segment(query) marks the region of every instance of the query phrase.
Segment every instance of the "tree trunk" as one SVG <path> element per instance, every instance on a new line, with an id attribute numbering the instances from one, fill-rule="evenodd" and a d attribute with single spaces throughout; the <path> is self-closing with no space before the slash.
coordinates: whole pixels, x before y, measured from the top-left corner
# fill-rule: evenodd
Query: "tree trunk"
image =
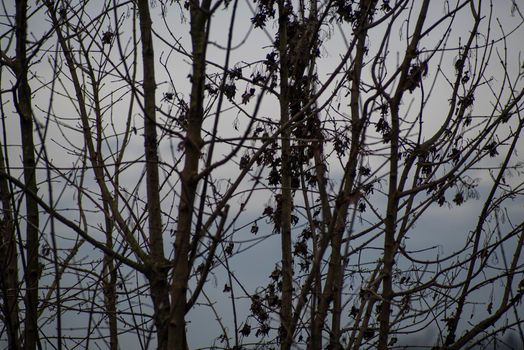
<path id="1" fill-rule="evenodd" d="M 156 128 L 156 97 L 155 92 L 156 88 L 155 73 L 155 61 L 152 34 L 152 23 L 149 8 L 149 0 L 139 0 L 138 5 L 142 48 L 143 72 L 144 76 L 143 83 L 144 103 L 143 107 L 144 117 L 144 147 L 146 163 L 146 186 L 147 196 L 150 252 L 151 256 L 148 275 L 155 312 L 155 323 L 157 330 L 158 349 L 167 349 L 169 327 L 168 323 L 169 295 L 167 279 L 167 266 L 165 260 L 162 233 L 162 225 L 160 199 L 160 193 L 158 165 L 158 144 Z"/>
<path id="2" fill-rule="evenodd" d="M 291 348 L 292 341 L 291 326 L 292 315 L 293 277 L 292 247 L 291 232 L 291 214 L 293 202 L 291 188 L 291 174 L 290 155 L 291 151 L 290 140 L 290 128 L 285 128 L 282 133 L 281 138 L 282 155 L 281 156 L 281 194 L 277 199 L 277 207 L 280 208 L 279 221 L 281 240 L 282 268 L 282 290 L 280 315 L 281 323 L 280 329 L 281 345 L 281 350 L 287 350 Z M 282 126 L 289 122 L 289 107 L 290 107 L 288 79 L 289 71 L 287 47 L 288 46 L 287 27 L 288 15 L 285 3 L 282 0 L 278 2 L 279 20 L 280 81 L 280 121 Z"/>
<path id="3" fill-rule="evenodd" d="M 417 48 L 429 5 L 429 0 L 425 0 L 422 5 L 413 34 L 401 67 L 401 74 L 395 95 L 390 101 L 391 121 L 391 142 L 390 146 L 388 202 L 386 210 L 384 241 L 384 255 L 382 261 L 382 303 L 380 304 L 379 321 L 379 329 L 378 350 L 387 350 L 390 331 L 391 304 L 393 296 L 393 286 L 392 281 L 393 269 L 397 247 L 395 243 L 395 237 L 399 207 L 398 186 L 399 151 L 400 141 L 400 121 L 399 110 L 402 98 L 406 88 L 406 80 L 408 79 L 412 60 L 416 57 Z"/>
<path id="4" fill-rule="evenodd" d="M 210 0 L 204 0 L 201 5 L 196 1 L 190 1 L 190 19 L 193 63 L 192 68 L 192 84 L 186 137 L 184 141 L 185 153 L 184 167 L 181 174 L 181 191 L 177 226 L 174 250 L 175 262 L 171 292 L 171 308 L 169 330 L 169 349 L 187 349 L 185 322 L 187 292 L 189 275 L 188 259 L 189 255 L 189 245 L 191 237 L 193 212 L 198 182 L 199 159 L 201 155 L 202 143 L 201 133 L 204 111 L 205 65 L 207 38 L 207 14 L 210 4 Z"/>
<path id="5" fill-rule="evenodd" d="M 109 332 L 109 350 L 118 350 L 118 335 L 117 312 L 116 306 L 117 298 L 116 286 L 117 278 L 117 271 L 114 262 L 114 258 L 109 254 L 105 253 L 103 263 L 103 285 L 105 310 L 108 318 Z M 114 224 L 110 217 L 106 215 L 106 244 L 107 248 L 113 250 L 113 234 Z M 111 208 L 104 202 L 104 212 L 109 213 Z"/>
<path id="6" fill-rule="evenodd" d="M 0 219 L 0 290 L 2 294 L 3 304 L 2 309 L 3 319 L 6 327 L 8 348 L 15 350 L 21 349 L 21 345 L 19 337 L 20 331 L 20 321 L 18 315 L 19 311 L 17 297 L 19 292 L 18 283 L 18 257 L 16 244 L 15 229 L 11 204 L 12 194 L 9 189 L 8 180 L 4 177 L 0 177 L 0 199 L 2 216 Z M 2 144 L 0 144 L 0 172 L 6 173 L 6 166 L 4 157 Z"/>
<path id="7" fill-rule="evenodd" d="M 31 92 L 27 78 L 28 64 L 26 54 L 27 18 L 27 2 L 22 0 L 16 2 L 16 72 L 17 76 L 16 107 L 20 118 L 24 179 L 26 188 L 33 193 L 37 194 L 35 149 L 33 138 L 33 124 L 31 106 Z M 37 201 L 28 194 L 25 198 L 27 219 L 26 234 L 26 264 L 24 277 L 26 286 L 25 303 L 25 315 L 24 348 L 29 350 L 36 349 L 38 341 L 38 296 L 39 266 L 38 256 L 39 250 L 39 218 Z"/>

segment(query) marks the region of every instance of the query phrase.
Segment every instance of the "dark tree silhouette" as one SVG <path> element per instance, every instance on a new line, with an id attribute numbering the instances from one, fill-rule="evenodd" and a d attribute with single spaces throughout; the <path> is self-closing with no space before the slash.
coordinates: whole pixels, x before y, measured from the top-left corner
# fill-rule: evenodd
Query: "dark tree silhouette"
<path id="1" fill-rule="evenodd" d="M 493 346 L 510 348 L 524 344 L 523 318 L 524 273 L 522 204 L 524 192 L 521 132 L 524 125 L 524 68 L 521 55 L 524 18 L 516 1 L 461 0 L 452 1 L 378 0 L 289 1 L 285 0 L 90 1 L 48 0 L 2 5 L 0 57 L 1 92 L 0 199 L 2 210 L 0 225 L 0 345 L 12 349 L 71 348 L 246 349 L 390 349 L 422 344 L 433 349 L 463 349 Z"/>

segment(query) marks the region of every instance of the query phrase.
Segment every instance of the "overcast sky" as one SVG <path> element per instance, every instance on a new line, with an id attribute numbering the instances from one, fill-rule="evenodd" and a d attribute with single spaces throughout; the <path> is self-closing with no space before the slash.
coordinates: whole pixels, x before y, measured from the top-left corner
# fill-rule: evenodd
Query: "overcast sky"
<path id="1" fill-rule="evenodd" d="M 270 191 L 259 191 L 232 230 L 235 251 L 250 248 L 228 260 L 231 270 L 250 295 L 269 282 L 269 276 L 280 259 L 280 239 L 266 219 L 257 221 L 259 228 L 257 236 L 252 235 L 250 222 L 260 216 L 265 206 L 274 204 Z M 407 248 L 413 250 L 435 247 L 418 256 L 430 258 L 449 254 L 461 248 L 475 224 L 489 188 L 488 172 L 478 169 L 469 175 L 478 179 L 477 198 L 473 198 L 462 206 L 435 206 L 428 210 L 410 232 L 406 241 Z M 77 158 L 70 154 L 74 146 L 81 147 L 83 143 L 78 114 L 68 96 L 55 96 L 52 112 L 65 119 L 53 121 L 47 131 L 45 148 L 55 167 L 71 167 Z M 264 31 L 251 27 L 253 0 L 240 0 L 233 38 L 232 66 L 263 59 L 270 52 L 276 25 L 269 23 Z M 486 76 L 502 83 L 504 67 L 512 77 L 517 75 L 524 59 L 520 54 L 523 48 L 524 29 L 518 24 L 523 21 L 517 12 L 512 13 L 512 1 L 495 0 L 493 17 L 498 18 L 507 33 L 506 52 L 502 41 L 496 47 L 498 55 L 507 54 L 506 67 L 499 63 L 495 53 Z M 188 58 L 172 50 L 160 40 L 155 39 L 157 91 L 158 106 L 166 113 L 172 112 L 163 97 L 165 93 L 175 93 L 188 101 L 190 67 Z M 190 48 L 187 11 L 182 15 L 178 5 L 168 6 L 164 18 L 160 14 L 163 8 L 160 1 L 153 1 L 153 24 L 156 35 L 166 37 L 169 43 L 174 43 L 172 36 L 178 40 L 181 47 Z M 189 348 L 209 347 L 221 333 L 220 326 L 209 306 L 198 305 L 188 313 Z M 337 65 L 346 48 L 343 36 L 350 31 L 334 22 L 321 31 L 325 44 L 322 49 L 318 67 L 319 80 L 324 81 Z M 106 80 L 102 90 L 105 95 L 105 105 L 118 101 L 107 113 L 111 118 L 106 134 L 124 130 L 130 91 L 116 74 Z M 217 268 L 204 289 L 226 327 L 232 335 L 233 319 L 230 295 L 223 292 L 224 285 L 229 283 L 224 268 Z M 428 138 L 445 117 L 450 92 L 442 76 L 435 82 L 432 96 L 426 108 L 422 139 Z M 210 41 L 217 44 L 209 47 L 209 61 L 223 65 L 229 22 L 230 11 L 218 11 L 211 24 Z M 0 134 L 7 134 L 8 151 L 13 169 L 20 167 L 19 122 L 12 104 L 3 105 L 6 118 Z M 237 110 L 224 110 L 220 125 L 220 135 L 239 135 L 249 122 Z M 76 190 L 67 186 L 65 179 L 56 179 L 55 200 L 64 213 L 75 206 L 78 199 Z M 468 36 L 472 23 L 466 11 L 456 18 L 447 46 L 457 48 Z M 52 80 L 53 63 L 49 56 L 42 53 L 40 62 L 32 67 L 34 88 Z M 43 126 L 49 101 L 49 86 L 33 90 L 35 119 Z M 182 152 L 178 149 L 179 139 L 164 135 L 159 152 L 163 161 L 173 164 Z M 521 221 L 524 210 L 522 196 L 504 203 L 508 217 L 504 229 Z M 404 23 L 399 22 L 397 43 L 390 46 L 398 51 L 389 53 L 387 64 L 393 72 L 406 46 Z M 472 115 L 491 114 L 493 97 L 486 85 L 476 97 Z M 51 27 L 42 10 L 29 20 L 29 30 L 37 39 Z M 87 213 L 91 234 L 101 240 L 104 236 L 96 228 L 102 221 L 96 207 L 96 192 L 91 205 L 87 199 L 85 204 L 94 211 Z M 143 176 L 143 164 L 136 164 L 121 178 L 122 187 L 132 191 L 138 179 Z M 143 160 L 143 140 L 140 133 L 129 143 L 127 161 Z M 266 96 L 258 116 L 278 119 L 278 102 L 275 97 Z M 164 216 L 167 237 L 174 225 L 176 211 L 171 196 L 166 194 L 164 210 L 173 216 Z M 84 327 L 88 317 L 71 312 L 64 316 L 64 327 Z M 234 178 L 239 171 L 237 167 L 227 166 L 217 170 L 216 177 L 224 179 L 217 185 L 227 187 L 227 180 Z M 125 46 L 131 38 L 131 19 L 125 9 L 122 13 L 124 24 L 118 31 Z M 236 300 L 239 326 L 245 321 L 250 305 L 248 297 Z M 71 231 L 58 224 L 61 238 L 60 247 L 71 248 L 76 238 Z M 377 250 L 370 250 L 357 261 L 375 262 L 380 256 L 381 239 L 371 244 Z M 93 259 L 99 262 L 100 254 L 86 243 L 79 252 L 78 259 Z M 369 35 L 370 58 L 380 42 L 384 24 Z M 444 13 L 443 2 L 433 1 L 427 23 L 431 23 Z M 338 187 L 342 169 L 334 160 L 330 165 L 333 188 Z M 70 81 L 62 78 L 54 83 L 60 94 L 73 93 Z M 121 348 L 138 348 L 136 334 L 122 336 Z M 368 212 L 354 226 L 355 233 L 367 228 L 374 215 Z M 416 105 L 419 98 L 414 94 L 407 97 L 403 107 L 406 114 L 416 117 L 409 99 Z M 379 193 L 369 198 L 371 204 L 384 211 L 385 197 Z M 453 71 L 454 55 L 445 55 L 441 63 L 442 70 Z M 15 79 L 2 69 L 2 90 L 11 86 Z M 478 295 L 479 302 L 485 302 L 497 289 L 484 288 Z M 93 174 L 88 172 L 83 186 L 97 192 Z M 70 274 L 62 283 L 80 286 L 95 280 L 77 281 Z M 103 151 L 108 152 L 122 140 L 116 137 L 107 140 Z M 133 123 L 140 131 L 143 119 L 136 108 L 132 117 Z M 231 150 L 230 146 L 222 145 L 215 150 L 217 160 Z M 347 115 L 348 97 L 339 96 L 342 114 Z M 490 39 L 497 41 L 503 34 L 495 24 Z M 436 75 L 437 65 L 431 64 L 427 80 L 432 81 Z M 368 163 L 372 169 L 377 169 L 383 159 L 371 158 Z M 114 30 L 113 19 L 102 24 L 101 31 Z M 56 43 L 53 38 L 42 49 L 53 51 Z M 521 141 L 516 149 L 520 160 L 524 152 L 524 145 Z M 516 173 L 508 182 L 521 183 L 523 178 Z M 436 31 L 429 43 L 438 41 L 443 31 Z M 134 209 L 139 213 L 144 207 L 144 202 L 137 201 Z M 241 288 L 235 283 L 235 296 L 245 296 Z M 129 286 L 145 283 L 143 277 L 137 277 Z M 95 13 L 100 10 L 95 2 L 87 9 Z M 253 239 L 266 236 L 259 244 L 251 247 Z M 142 298 L 146 312 L 151 304 L 150 300 Z M 13 13 L 12 3 L 4 3 L 8 13 Z M 242 198 L 238 195 L 232 208 L 237 209 Z M 476 316 L 485 316 L 486 311 L 479 306 Z M 171 251 L 172 240 L 166 238 L 166 250 Z M 114 47 L 111 56 L 116 61 L 120 56 Z M 253 112 L 254 102 L 244 106 L 248 112 Z M 93 58 L 102 60 L 102 56 L 93 49 Z M 100 296 L 86 295 L 86 302 L 91 298 L 101 300 Z M 8 45 L 3 36 L 1 44 L 3 51 Z M 65 62 L 59 61 L 60 69 L 67 70 Z M 78 214 L 71 211 L 70 218 L 77 220 Z M 50 323 L 45 328 L 52 332 L 54 324 Z M 112 68 L 108 64 L 107 69 L 124 69 L 121 65 Z M 92 264 L 93 271 L 100 269 L 100 265 Z M 176 187 L 176 178 L 167 182 Z M 241 188 L 247 189 L 251 184 L 247 181 Z M 209 72 L 220 71 L 210 65 Z M 501 158 L 494 158 L 491 162 L 500 163 Z M 511 91 L 503 91 L 503 96 L 508 97 Z M 522 303 L 517 311 L 524 313 Z M 41 196 L 46 197 L 46 190 L 42 189 Z M 38 174 L 43 180 L 44 170 Z M 12 44 L 8 53 L 14 53 Z M 4 102 L 12 98 L 5 95 Z M 432 46 L 421 48 L 430 51 Z M 244 91 L 238 89 L 237 97 Z M 49 233 L 49 225 L 43 230 Z"/>

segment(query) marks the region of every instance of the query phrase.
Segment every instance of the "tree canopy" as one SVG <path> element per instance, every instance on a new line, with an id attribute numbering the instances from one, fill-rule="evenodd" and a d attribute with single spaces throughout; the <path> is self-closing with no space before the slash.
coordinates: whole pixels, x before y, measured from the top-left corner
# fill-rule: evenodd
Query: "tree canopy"
<path id="1" fill-rule="evenodd" d="M 10 349 L 138 348 L 143 349 L 392 349 L 418 345 L 434 349 L 515 348 L 524 343 L 524 297 L 523 144 L 520 138 L 524 124 L 524 59 L 521 55 L 524 17 L 517 1 L 461 0 L 252 0 L 134 0 L 130 1 L 24 0 L 2 5 L 0 40 L 0 203 L 0 345 Z"/>

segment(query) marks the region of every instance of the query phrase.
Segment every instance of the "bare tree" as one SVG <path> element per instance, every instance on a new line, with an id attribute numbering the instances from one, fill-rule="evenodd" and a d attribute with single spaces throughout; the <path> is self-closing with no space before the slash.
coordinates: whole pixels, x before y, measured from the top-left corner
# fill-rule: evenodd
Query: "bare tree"
<path id="1" fill-rule="evenodd" d="M 94 347 L 108 348 L 209 349 L 293 348 L 316 349 L 386 349 L 421 344 L 439 349 L 457 349 L 524 342 L 522 298 L 524 294 L 522 144 L 524 88 L 519 42 L 524 18 L 516 1 L 462 0 L 442 2 L 425 0 L 243 1 L 225 0 L 79 2 L 62 0 L 3 4 L 0 56 L 2 133 L 0 159 L 1 226 L 0 233 L 1 340 L 11 349 Z"/>

